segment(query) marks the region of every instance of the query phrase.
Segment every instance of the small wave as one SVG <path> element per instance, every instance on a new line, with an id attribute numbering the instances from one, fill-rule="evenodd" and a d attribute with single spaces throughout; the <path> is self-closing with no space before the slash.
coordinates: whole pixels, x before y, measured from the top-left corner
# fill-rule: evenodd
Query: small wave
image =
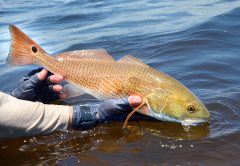
<path id="1" fill-rule="evenodd" d="M 220 97 L 222 98 L 216 98 L 213 100 L 208 101 L 207 106 L 211 111 L 212 116 L 211 119 L 210 128 L 211 132 L 210 137 L 212 138 L 219 137 L 231 134 L 236 133 L 240 131 L 240 123 L 239 121 L 240 117 L 240 113 L 239 108 L 237 108 L 235 103 L 239 101 L 234 101 L 233 99 L 225 97 Z"/>

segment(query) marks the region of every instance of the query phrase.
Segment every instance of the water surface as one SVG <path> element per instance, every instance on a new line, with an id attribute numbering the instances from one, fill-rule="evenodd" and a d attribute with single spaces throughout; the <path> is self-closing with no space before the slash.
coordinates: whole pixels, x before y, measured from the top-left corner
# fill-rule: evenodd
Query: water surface
<path id="1" fill-rule="evenodd" d="M 217 0 L 199 1 L 167 1 L 139 0 L 134 1 L 86 0 L 81 1 L 65 0 L 38 1 L 26 0 L 14 1 L 1 0 L 0 5 L 0 80 L 1 91 L 8 92 L 17 86 L 17 81 L 25 74 L 37 66 L 26 66 L 11 68 L 5 65 L 10 43 L 8 28 L 9 23 L 14 24 L 19 27 L 51 54 L 79 49 L 106 48 L 115 59 L 119 59 L 127 54 L 136 56 L 152 67 L 169 74 L 184 84 L 202 100 L 212 114 L 210 122 L 201 126 L 188 127 L 173 123 L 165 122 L 129 122 L 129 133 L 123 133 L 121 129 L 122 123 L 106 124 L 97 126 L 94 130 L 82 132 L 71 131 L 54 133 L 47 135 L 4 140 L 0 140 L 0 164 L 21 165 L 19 164 L 30 165 L 42 164 L 51 165 L 198 165 L 202 166 L 209 165 L 223 166 L 232 165 L 239 165 L 240 139 L 240 75 L 240 1 Z"/>

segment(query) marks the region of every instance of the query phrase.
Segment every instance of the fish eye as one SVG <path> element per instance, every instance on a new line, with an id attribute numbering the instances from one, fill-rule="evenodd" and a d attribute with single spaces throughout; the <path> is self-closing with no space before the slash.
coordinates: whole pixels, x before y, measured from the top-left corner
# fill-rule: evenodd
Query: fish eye
<path id="1" fill-rule="evenodd" d="M 35 54 L 38 50 L 34 45 L 32 48 L 32 50 Z"/>
<path id="2" fill-rule="evenodd" d="M 189 105 L 187 109 L 190 113 L 192 113 L 196 111 L 195 107 L 193 105 Z"/>

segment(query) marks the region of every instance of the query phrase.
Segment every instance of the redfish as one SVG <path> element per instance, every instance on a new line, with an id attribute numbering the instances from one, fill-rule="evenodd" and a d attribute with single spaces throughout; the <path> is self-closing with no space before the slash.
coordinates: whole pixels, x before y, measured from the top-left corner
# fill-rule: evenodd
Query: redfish
<path id="1" fill-rule="evenodd" d="M 46 52 L 37 44 L 19 29 L 15 25 L 10 25 L 9 29 L 11 33 L 12 40 L 9 55 L 6 62 L 11 65 L 16 65 L 37 64 L 43 66 L 53 73 L 55 73 L 63 75 L 65 80 L 70 83 L 65 89 L 73 93 L 79 92 L 83 93 L 87 93 L 99 99 L 120 98 L 132 95 L 138 95 L 143 98 L 143 102 L 128 115 L 123 127 L 126 127 L 128 121 L 132 114 L 137 111 L 148 116 L 154 117 L 159 120 L 170 121 L 184 123 L 193 123 L 204 122 L 208 120 L 210 116 L 210 114 L 202 102 L 188 89 L 178 81 L 172 77 L 166 74 L 152 68 L 140 60 L 130 55 L 126 55 L 121 59 L 117 61 L 112 58 L 105 49 L 81 50 L 66 52 L 64 52 L 58 55 L 51 56 Z"/>

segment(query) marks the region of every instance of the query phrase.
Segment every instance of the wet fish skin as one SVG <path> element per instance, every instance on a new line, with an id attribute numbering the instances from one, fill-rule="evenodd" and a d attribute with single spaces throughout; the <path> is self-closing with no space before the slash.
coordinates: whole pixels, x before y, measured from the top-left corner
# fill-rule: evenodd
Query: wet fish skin
<path id="1" fill-rule="evenodd" d="M 131 95 L 140 95 L 145 101 L 138 109 L 140 113 L 162 120 L 181 122 L 185 121 L 194 122 L 208 121 L 210 114 L 204 104 L 183 85 L 175 79 L 164 73 L 158 71 L 148 66 L 138 59 L 131 56 L 126 56 L 118 61 L 115 60 L 103 50 L 83 50 L 66 52 L 55 56 L 50 56 L 37 44 L 13 24 L 9 26 L 12 38 L 12 41 L 7 63 L 12 65 L 38 64 L 45 67 L 51 72 L 63 75 L 65 80 L 74 85 L 86 93 L 88 93 L 99 99 L 120 98 Z"/>

